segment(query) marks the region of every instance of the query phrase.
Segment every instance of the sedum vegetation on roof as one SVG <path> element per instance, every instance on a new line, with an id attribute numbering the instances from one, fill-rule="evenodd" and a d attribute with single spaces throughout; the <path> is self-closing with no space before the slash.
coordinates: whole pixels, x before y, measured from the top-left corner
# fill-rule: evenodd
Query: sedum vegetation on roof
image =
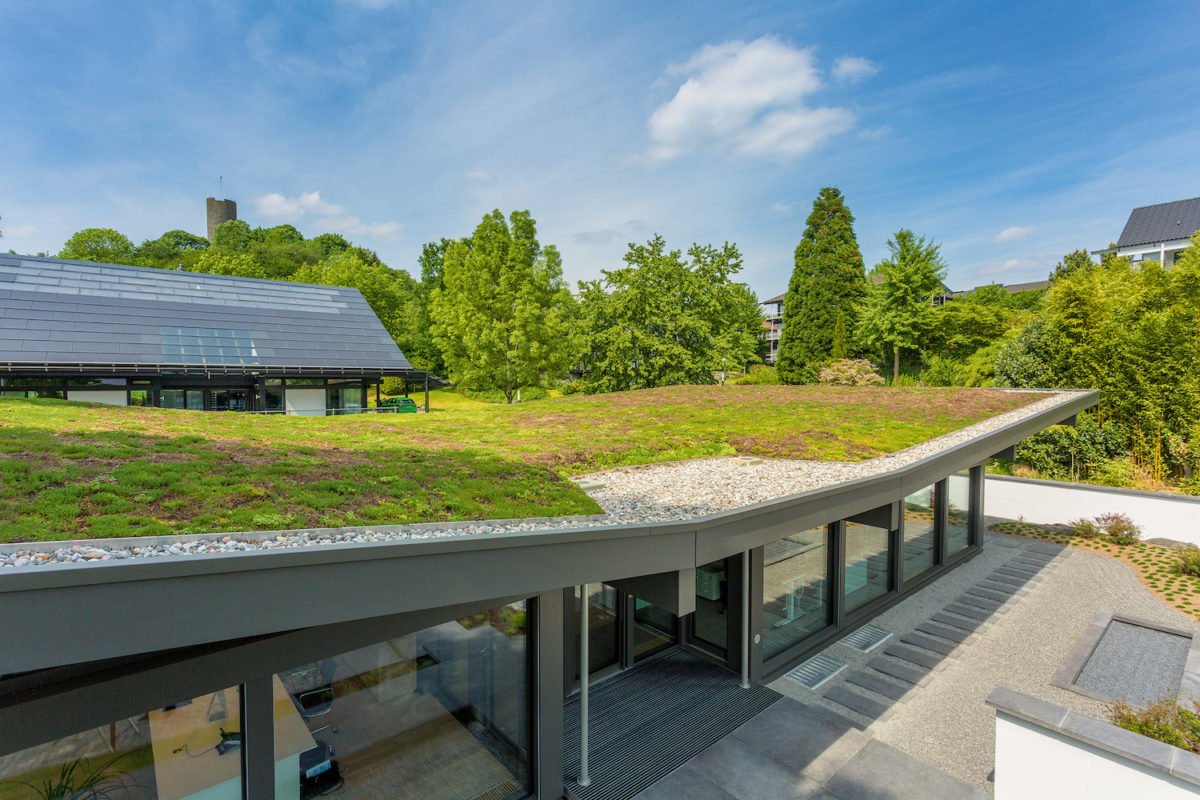
<path id="1" fill-rule="evenodd" d="M 981 389 L 783 386 L 677 386 L 651 390 L 552 399 L 515 405 L 457 409 L 423 415 L 366 415 L 312 418 L 103 406 L 52 400 L 0 399 L 0 542 L 506 518 L 598 513 L 598 505 L 566 477 L 610 467 L 733 454 L 854 462 L 898 450 L 1035 401 L 1039 395 Z"/>

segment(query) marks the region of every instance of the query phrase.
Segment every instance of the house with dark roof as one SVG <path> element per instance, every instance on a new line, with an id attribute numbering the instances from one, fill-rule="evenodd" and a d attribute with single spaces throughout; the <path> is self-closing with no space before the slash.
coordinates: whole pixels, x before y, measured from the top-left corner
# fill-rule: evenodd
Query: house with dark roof
<path id="1" fill-rule="evenodd" d="M 1114 253 L 1119 256 L 1129 257 L 1133 261 L 1158 261 L 1165 266 L 1171 266 L 1188 245 L 1190 237 L 1200 230 L 1200 197 L 1163 203 L 1133 209 L 1118 240 L 1114 246 L 1093 253 L 1098 254 Z"/>
<path id="2" fill-rule="evenodd" d="M 767 364 L 774 364 L 777 359 L 782 326 L 784 294 L 780 294 L 760 302 L 764 317 L 762 336 L 767 344 L 767 351 L 763 358 Z"/>
<path id="3" fill-rule="evenodd" d="M 47 397 L 122 405 L 142 405 L 181 409 L 251 411 L 311 415 L 354 413 L 367 408 L 367 390 L 384 376 L 396 376 L 427 386 L 429 375 L 412 367 L 357 289 L 15 255 L 0 255 L 0 396 Z"/>

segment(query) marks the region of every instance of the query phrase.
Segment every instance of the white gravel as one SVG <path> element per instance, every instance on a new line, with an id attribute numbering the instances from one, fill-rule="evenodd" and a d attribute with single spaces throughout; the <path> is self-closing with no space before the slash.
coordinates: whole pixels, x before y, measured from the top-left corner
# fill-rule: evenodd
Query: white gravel
<path id="1" fill-rule="evenodd" d="M 112 560 L 139 559 L 200 554 L 439 538 L 454 536 L 542 531 L 684 520 L 897 469 L 1074 398 L 1078 392 L 1048 392 L 1044 399 L 895 453 L 856 463 L 826 462 L 773 459 L 719 458 L 674 462 L 616 469 L 575 478 L 606 513 L 591 517 L 363 527 L 260 533 L 241 533 L 56 543 L 48 542 L 0 546 L 0 570 Z"/>

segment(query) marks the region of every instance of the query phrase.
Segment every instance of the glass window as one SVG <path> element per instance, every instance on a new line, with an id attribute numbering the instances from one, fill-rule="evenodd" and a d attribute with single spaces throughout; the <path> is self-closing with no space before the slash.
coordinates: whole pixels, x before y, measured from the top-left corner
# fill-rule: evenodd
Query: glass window
<path id="1" fill-rule="evenodd" d="M 722 651 L 727 648 L 727 633 L 729 609 L 729 588 L 727 576 L 727 560 L 723 559 L 698 567 L 696 573 L 696 608 L 693 619 L 693 637 L 700 641 L 709 644 Z"/>
<path id="2" fill-rule="evenodd" d="M 121 798 L 242 797 L 241 723 L 239 689 L 233 687 L 127 718 L 0 757 L 0 800 L 35 798 Z"/>
<path id="3" fill-rule="evenodd" d="M 969 544 L 970 473 L 968 469 L 949 476 L 947 483 L 948 515 L 946 532 L 947 552 L 953 554 L 964 550 Z"/>
<path id="4" fill-rule="evenodd" d="M 902 554 L 903 574 L 905 579 L 913 578 L 932 568 L 936 558 L 934 486 L 930 486 L 906 497 L 903 504 L 904 508 Z"/>
<path id="5" fill-rule="evenodd" d="M 352 385 L 329 386 L 328 391 L 328 407 L 332 414 L 358 413 L 363 407 L 363 388 L 361 382 L 357 382 Z"/>
<path id="6" fill-rule="evenodd" d="M 889 530 L 877 527 L 848 521 L 844 524 L 846 528 L 845 545 L 845 607 L 847 611 L 854 610 L 887 593 L 890 588 Z"/>
<path id="7" fill-rule="evenodd" d="M 828 593 L 828 527 L 823 526 L 802 531 L 766 545 L 764 551 L 762 629 L 764 658 L 768 659 L 830 624 L 830 607 Z"/>
<path id="8" fill-rule="evenodd" d="M 146 389 L 133 389 L 129 391 L 129 405 L 134 406 L 146 406 L 150 405 L 150 390 Z"/>
<path id="9" fill-rule="evenodd" d="M 31 377 L 0 378 L 0 386 L 17 386 L 31 388 L 61 388 L 65 381 L 61 378 Z"/>
<path id="10" fill-rule="evenodd" d="M 359 800 L 398 796 L 454 800 L 484 797 L 506 798 L 529 787 L 529 655 L 525 602 L 518 602 L 294 668 L 280 674 L 275 716 L 276 785 L 278 797 L 311 797 L 336 791 L 339 798 Z"/>
<path id="11" fill-rule="evenodd" d="M 60 390 L 38 389 L 40 390 L 16 390 L 0 391 L 0 396 L 5 397 L 9 397 L 33 399 L 43 398 L 58 399 L 65 399 L 65 392 Z"/>
<path id="12" fill-rule="evenodd" d="M 163 389 L 160 393 L 160 404 L 162 408 L 200 410 L 204 409 L 204 399 L 203 390 L 195 389 Z"/>
<path id="13" fill-rule="evenodd" d="M 635 598 L 634 608 L 633 633 L 634 663 L 638 662 L 673 645 L 676 639 L 675 626 L 677 617 L 669 612 L 644 600 Z"/>
<path id="14" fill-rule="evenodd" d="M 269 411 L 283 411 L 285 407 L 284 403 L 283 384 L 281 379 L 268 379 L 264 385 L 263 404 L 263 409 Z"/>
<path id="15" fill-rule="evenodd" d="M 589 614 L 588 618 L 589 634 L 589 674 L 599 671 L 611 666 L 618 664 L 620 656 L 620 632 L 618 622 L 618 591 L 612 587 L 604 584 L 589 584 Z M 575 640 L 573 645 L 575 654 L 580 653 L 579 611 L 579 591 L 576 587 L 574 597 Z M 578 681 L 578 658 L 576 654 L 574 679 Z"/>
<path id="16" fill-rule="evenodd" d="M 287 378 L 286 385 L 290 387 L 318 387 L 326 385 L 324 379 L 318 378 Z"/>

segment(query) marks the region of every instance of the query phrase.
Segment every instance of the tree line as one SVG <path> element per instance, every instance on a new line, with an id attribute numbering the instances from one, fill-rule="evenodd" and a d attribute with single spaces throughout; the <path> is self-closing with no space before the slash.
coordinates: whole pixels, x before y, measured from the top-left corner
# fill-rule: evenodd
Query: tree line
<path id="1" fill-rule="evenodd" d="M 238 219 L 217 226 L 210 241 L 178 229 L 138 245 L 116 230 L 91 228 L 72 234 L 58 255 L 63 258 L 357 288 L 414 367 L 448 378 L 465 389 L 498 393 L 511 403 L 521 389 L 559 385 L 568 393 L 627 390 L 681 383 L 714 383 L 728 370 L 741 370 L 760 359 L 762 318 L 755 293 L 735 279 L 743 264 L 737 245 L 694 245 L 685 252 L 670 249 L 661 235 L 629 246 L 622 267 L 602 271 L 599 279 L 581 282 L 573 293 L 563 276 L 561 255 L 555 246 L 539 243 L 535 220 L 527 210 L 505 215 L 497 210 L 485 215 L 471 235 L 424 244 L 418 260 L 418 277 L 384 264 L 376 253 L 329 232 L 307 240 L 294 226 L 254 227 Z"/>

